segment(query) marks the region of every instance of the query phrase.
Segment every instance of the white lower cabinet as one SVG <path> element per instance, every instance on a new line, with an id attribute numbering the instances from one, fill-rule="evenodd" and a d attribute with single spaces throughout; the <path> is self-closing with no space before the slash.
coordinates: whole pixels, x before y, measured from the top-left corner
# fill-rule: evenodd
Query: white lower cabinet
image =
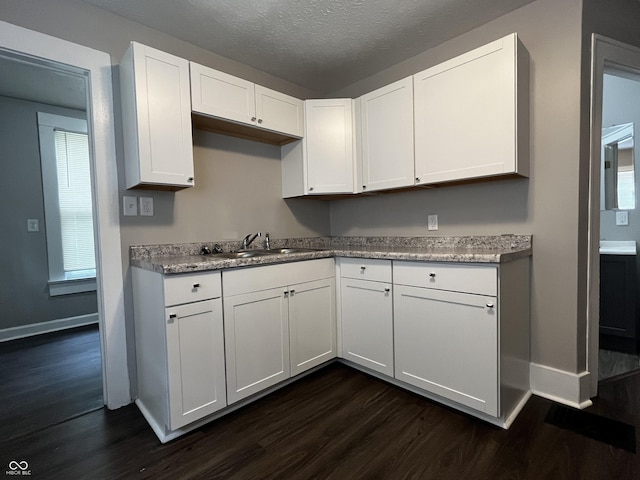
<path id="1" fill-rule="evenodd" d="M 135 329 L 138 387 L 138 397 L 136 401 L 147 419 L 161 439 L 167 434 L 220 410 L 226 406 L 224 350 L 220 273 L 214 272 L 166 276 L 153 272 L 133 267 L 132 274 L 134 297 Z"/>
<path id="2" fill-rule="evenodd" d="M 169 429 L 174 430 L 215 412 L 226 406 L 225 385 L 223 332 L 221 298 L 166 308 L 166 322 L 168 373 L 170 418 Z"/>
<path id="3" fill-rule="evenodd" d="M 469 413 L 478 412 L 495 419 L 503 426 L 507 426 L 529 397 L 529 257 L 498 265 L 484 264 L 456 264 L 398 261 L 393 263 L 395 378 L 445 401 L 449 400 L 468 409 Z"/>
<path id="4" fill-rule="evenodd" d="M 294 376 L 336 357 L 337 351 L 335 287 L 335 278 L 328 278 L 289 287 L 289 317 L 291 375 Z"/>
<path id="5" fill-rule="evenodd" d="M 335 270 L 333 258 L 225 271 L 223 275 L 227 379 L 227 392 L 229 404 L 239 401 L 335 357 L 337 352 L 336 341 L 335 298 Z"/>
<path id="6" fill-rule="evenodd" d="M 400 285 L 394 287 L 395 337 L 395 378 L 492 416 L 498 416 L 498 382 L 497 343 L 498 339 L 496 299 L 491 297 Z"/>
<path id="7" fill-rule="evenodd" d="M 290 377 L 288 303 L 281 287 L 267 290 L 243 294 L 225 298 L 224 307 L 228 400 L 230 404 L 249 396 Z"/>
<path id="8" fill-rule="evenodd" d="M 340 281 L 341 334 L 342 345 L 341 356 L 345 359 L 391 377 L 394 373 L 393 358 L 393 304 L 391 278 L 391 262 L 386 260 L 349 259 L 339 259 Z"/>

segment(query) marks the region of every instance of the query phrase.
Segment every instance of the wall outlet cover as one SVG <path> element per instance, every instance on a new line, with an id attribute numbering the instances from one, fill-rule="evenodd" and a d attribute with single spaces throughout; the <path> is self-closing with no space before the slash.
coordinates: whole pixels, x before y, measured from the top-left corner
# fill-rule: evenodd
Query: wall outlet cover
<path id="1" fill-rule="evenodd" d="M 153 197 L 139 197 L 140 205 L 140 216 L 154 216 L 154 204 Z"/>
<path id="2" fill-rule="evenodd" d="M 37 219 L 27 219 L 27 231 L 30 232 L 38 232 L 39 230 L 39 220 Z"/>
<path id="3" fill-rule="evenodd" d="M 628 212 L 626 211 L 616 211 L 616 225 L 619 226 L 627 226 L 629 223 L 628 216 Z"/>
<path id="4" fill-rule="evenodd" d="M 435 214 L 431 214 L 433 215 L 428 215 L 428 230 L 433 231 L 438 230 L 438 216 Z"/>

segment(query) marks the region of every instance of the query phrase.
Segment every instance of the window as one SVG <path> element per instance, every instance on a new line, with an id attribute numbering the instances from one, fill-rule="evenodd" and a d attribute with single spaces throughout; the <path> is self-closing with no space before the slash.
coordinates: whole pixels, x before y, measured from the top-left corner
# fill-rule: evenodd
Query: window
<path id="1" fill-rule="evenodd" d="M 45 206 L 45 218 L 49 271 L 49 288 L 51 296 L 95 290 L 95 280 L 96 272 L 90 162 L 86 120 L 38 112 L 38 119 L 43 186 Z"/>

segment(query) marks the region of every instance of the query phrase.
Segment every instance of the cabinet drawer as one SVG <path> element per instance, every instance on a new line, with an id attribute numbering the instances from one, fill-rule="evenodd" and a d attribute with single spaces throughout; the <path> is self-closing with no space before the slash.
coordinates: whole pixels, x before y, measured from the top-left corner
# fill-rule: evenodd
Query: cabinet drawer
<path id="1" fill-rule="evenodd" d="M 396 261 L 393 265 L 393 272 L 394 284 L 436 289 L 493 296 L 497 296 L 497 266 L 481 265 L 463 265 L 446 263 L 416 262 Z"/>
<path id="2" fill-rule="evenodd" d="M 193 302 L 220 297 L 221 295 L 221 277 L 220 272 L 209 272 L 205 273 L 183 274 L 172 276 L 164 276 L 164 283 L 165 306 L 170 306 Z"/>
<path id="3" fill-rule="evenodd" d="M 364 280 L 377 281 L 390 283 L 392 278 L 391 260 L 362 259 L 354 258 L 340 258 L 340 277 Z"/>

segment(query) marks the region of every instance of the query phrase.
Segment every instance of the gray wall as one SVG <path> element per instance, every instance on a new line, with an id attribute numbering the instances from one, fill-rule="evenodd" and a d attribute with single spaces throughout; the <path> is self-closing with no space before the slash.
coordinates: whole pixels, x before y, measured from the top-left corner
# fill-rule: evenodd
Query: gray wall
<path id="1" fill-rule="evenodd" d="M 48 274 L 44 210 L 37 119 L 37 111 L 86 118 L 84 112 L 59 108 L 0 96 L 0 159 L 3 173 L 0 177 L 0 191 L 2 195 L 0 206 L 0 273 L 0 308 L 3 313 L 0 317 L 0 329 L 8 328 L 93 313 L 97 311 L 96 292 L 50 297 L 48 291 Z M 40 232 L 27 232 L 27 218 L 39 219 Z"/>
<path id="2" fill-rule="evenodd" d="M 610 126 L 626 123 L 633 122 L 635 129 L 635 141 L 634 145 L 635 157 L 635 181 L 636 201 L 640 192 L 640 173 L 638 169 L 638 156 L 640 152 L 638 145 L 640 138 L 640 78 L 634 80 L 607 75 L 603 87 L 603 128 Z M 607 240 L 639 240 L 640 234 L 640 203 L 636 202 L 636 209 L 628 211 L 629 219 L 629 226 L 616 226 L 615 219 L 615 211 L 611 210 L 601 211 L 600 220 L 600 239 Z"/>
<path id="3" fill-rule="evenodd" d="M 332 235 L 379 234 L 403 235 L 426 234 L 426 214 L 437 213 L 440 219 L 439 235 L 464 234 L 532 233 L 534 237 L 532 285 L 532 361 L 577 373 L 586 368 L 586 245 L 588 190 L 589 118 L 589 36 L 594 31 L 640 46 L 637 22 L 640 3 L 633 1 L 578 0 L 570 1 L 540 0 L 344 89 L 334 95 L 354 97 L 516 31 L 531 55 L 531 178 L 386 195 L 322 203 L 278 200 L 275 189 L 247 191 L 247 197 L 230 196 L 248 184 L 257 185 L 259 168 L 268 168 L 274 183 L 279 169 L 272 148 L 200 133 L 195 136 L 197 188 L 172 194 L 155 193 L 158 215 L 152 218 L 122 219 L 123 261 L 126 265 L 126 246 L 136 243 L 206 240 L 270 228 L 274 236 L 324 235 L 330 231 Z M 116 64 L 130 40 L 135 40 L 302 98 L 311 98 L 314 93 L 77 1 L 4 0 L 2 16 L 4 20 L 110 53 Z M 212 189 L 223 167 L 229 177 L 219 189 Z M 245 214 L 234 216 L 229 213 L 240 204 Z M 280 222 L 276 227 L 265 225 L 265 217 Z M 226 163 L 232 158 L 244 158 L 240 163 Z M 114 98 L 119 98 L 116 80 Z M 119 122 L 115 131 L 120 142 Z M 122 162 L 121 146 L 117 161 Z"/>
<path id="4" fill-rule="evenodd" d="M 336 95 L 356 96 L 424 69 L 513 32 L 517 32 L 531 57 L 530 96 L 531 174 L 529 179 L 516 179 L 470 185 L 441 187 L 437 189 L 335 201 L 331 205 L 331 235 L 427 235 L 427 213 L 438 213 L 440 228 L 437 235 L 514 234 L 533 234 L 531 337 L 531 357 L 533 362 L 572 372 L 584 371 L 586 365 L 585 338 L 578 329 L 578 234 L 581 96 L 581 1 L 539 0 L 340 91 Z"/>

